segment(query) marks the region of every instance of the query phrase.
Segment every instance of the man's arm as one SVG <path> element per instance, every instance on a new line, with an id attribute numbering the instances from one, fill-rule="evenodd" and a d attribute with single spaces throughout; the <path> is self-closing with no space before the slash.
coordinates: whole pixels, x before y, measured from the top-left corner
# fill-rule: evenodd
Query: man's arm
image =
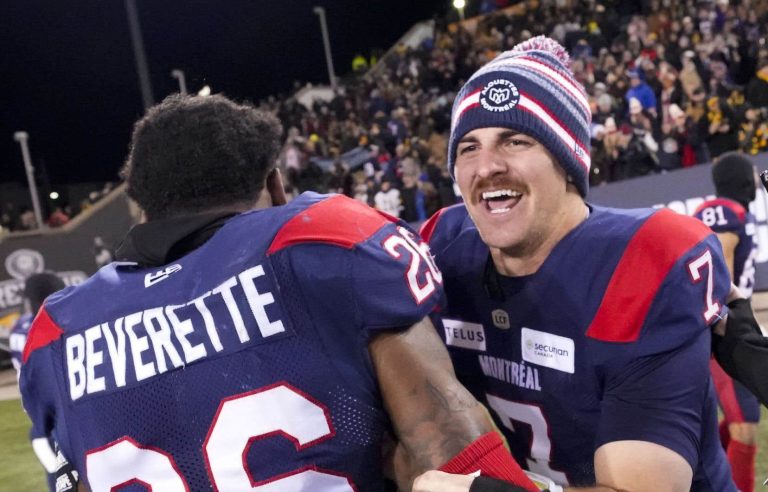
<path id="1" fill-rule="evenodd" d="M 687 492 L 691 486 L 693 474 L 691 467 L 681 455 L 661 445 L 644 441 L 615 441 L 604 445 L 596 450 L 594 459 L 596 481 L 603 485 L 617 490 L 659 492 Z"/>
<path id="2" fill-rule="evenodd" d="M 481 470 L 515 482 L 531 490 L 535 488 L 503 446 L 492 449 L 483 447 L 478 453 L 476 443 L 485 442 L 487 434 L 494 430 L 486 411 L 457 380 L 448 353 L 429 319 L 425 319 L 405 331 L 380 334 L 370 342 L 369 349 L 380 387 L 385 407 L 392 421 L 398 442 L 394 458 L 395 477 L 401 490 L 410 490 L 414 478 L 421 473 L 460 460 L 462 466 L 477 460 L 473 470 Z"/>
<path id="3" fill-rule="evenodd" d="M 734 258 L 735 250 L 739 242 L 739 238 L 737 234 L 733 232 L 717 232 L 717 238 L 721 244 L 725 261 L 730 273 L 733 284 L 738 280 L 734 278 Z"/>

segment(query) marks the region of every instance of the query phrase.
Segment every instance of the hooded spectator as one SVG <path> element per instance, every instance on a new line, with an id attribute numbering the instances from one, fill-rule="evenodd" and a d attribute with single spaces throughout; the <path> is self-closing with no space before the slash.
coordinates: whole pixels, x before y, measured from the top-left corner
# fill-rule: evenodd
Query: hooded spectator
<path id="1" fill-rule="evenodd" d="M 655 95 L 652 89 L 644 80 L 644 75 L 642 71 L 638 69 L 632 69 L 627 72 L 630 82 L 630 88 L 627 92 L 625 97 L 628 103 L 634 98 L 640 102 L 642 109 L 648 111 L 651 115 L 655 117 L 657 104 Z"/>

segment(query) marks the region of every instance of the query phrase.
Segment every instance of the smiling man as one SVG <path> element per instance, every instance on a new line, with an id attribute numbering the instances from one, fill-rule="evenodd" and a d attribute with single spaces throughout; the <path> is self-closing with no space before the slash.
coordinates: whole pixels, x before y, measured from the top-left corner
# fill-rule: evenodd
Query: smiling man
<path id="1" fill-rule="evenodd" d="M 591 116 L 583 87 L 574 79 L 565 50 L 553 40 L 538 36 L 499 56 L 476 72 L 459 93 L 454 104 L 448 166 L 463 196 L 464 204 L 442 210 L 421 229 L 443 273 L 449 307 L 442 312 L 444 336 L 461 381 L 491 409 L 519 462 L 560 484 L 582 490 L 677 491 L 735 491 L 717 434 L 716 405 L 708 368 L 711 326 L 724 314 L 730 279 L 717 238 L 698 221 L 664 210 L 617 210 L 586 204 L 590 158 L 589 132 Z"/>

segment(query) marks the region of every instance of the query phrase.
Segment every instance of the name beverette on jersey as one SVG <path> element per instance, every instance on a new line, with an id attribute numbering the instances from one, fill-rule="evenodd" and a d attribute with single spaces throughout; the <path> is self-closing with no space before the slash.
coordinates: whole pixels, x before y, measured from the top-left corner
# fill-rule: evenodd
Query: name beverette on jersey
<path id="1" fill-rule="evenodd" d="M 70 396 L 72 402 L 82 397 L 146 380 L 171 369 L 178 368 L 211 355 L 206 344 L 216 353 L 238 349 L 245 344 L 256 343 L 254 323 L 263 339 L 285 332 L 284 324 L 280 319 L 270 320 L 264 307 L 274 303 L 274 297 L 270 291 L 257 289 L 256 279 L 265 275 L 263 267 L 258 265 L 224 281 L 212 290 L 185 303 L 150 308 L 101 323 L 66 337 L 64 344 Z M 242 293 L 250 309 L 241 311 L 236 300 Z M 221 336 L 221 326 L 233 327 L 236 335 Z M 130 355 L 134 371 L 128 371 L 127 359 Z"/>
<path id="2" fill-rule="evenodd" d="M 486 355 L 479 355 L 478 358 L 482 371 L 486 376 L 491 377 L 522 388 L 530 389 L 541 391 L 538 369 L 529 365 L 526 365 L 524 361 L 516 362 L 504 359 Z"/>

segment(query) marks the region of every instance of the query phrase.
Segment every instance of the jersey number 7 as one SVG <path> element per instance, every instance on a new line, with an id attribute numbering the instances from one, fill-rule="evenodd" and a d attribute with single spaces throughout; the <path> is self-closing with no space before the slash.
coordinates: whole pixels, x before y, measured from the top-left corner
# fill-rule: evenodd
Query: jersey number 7
<path id="1" fill-rule="evenodd" d="M 711 252 L 708 248 L 703 254 L 688 263 L 688 267 L 691 278 L 694 283 L 700 282 L 703 278 L 702 270 L 706 270 L 706 276 L 707 280 L 706 289 L 706 309 L 703 315 L 707 323 L 711 323 L 720 311 L 721 306 L 713 297 L 714 284 L 713 279 L 713 260 Z"/>

